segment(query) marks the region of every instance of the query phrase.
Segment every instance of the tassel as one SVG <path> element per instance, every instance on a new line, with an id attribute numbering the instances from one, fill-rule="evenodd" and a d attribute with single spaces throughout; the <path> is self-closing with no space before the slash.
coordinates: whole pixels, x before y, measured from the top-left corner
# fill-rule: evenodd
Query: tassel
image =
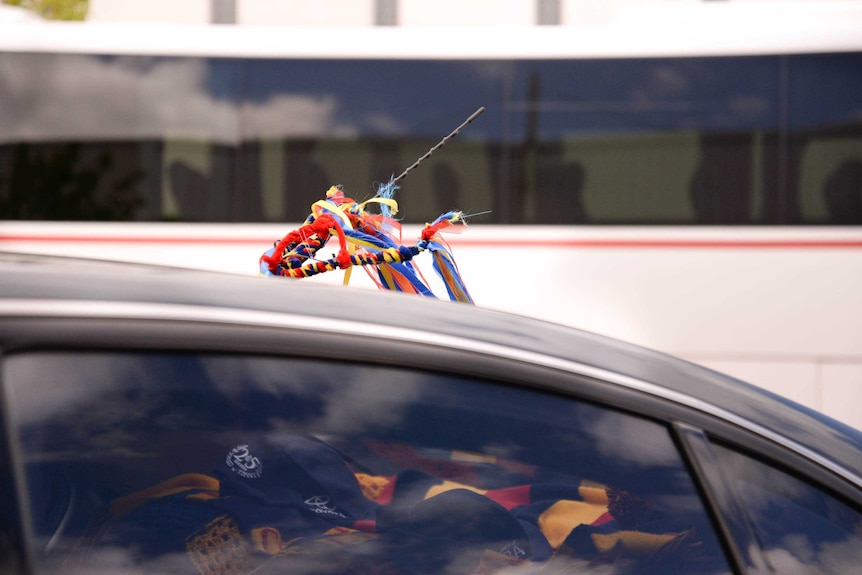
<path id="1" fill-rule="evenodd" d="M 344 284 L 348 283 L 352 266 L 376 267 L 376 276 L 369 271 L 369 275 L 379 288 L 436 297 L 413 260 L 419 253 L 431 251 L 433 268 L 444 284 L 450 300 L 472 303 L 450 250 L 439 236 L 440 232 L 465 222 L 463 212 L 448 212 L 426 226 L 416 244 L 409 246 L 401 244 L 401 226 L 393 217 L 399 211 L 394 196 L 399 187 L 396 183 L 454 137 L 485 110 L 480 107 L 470 117 L 397 177 L 391 176 L 388 182 L 379 185 L 375 197 L 360 203 L 345 195 L 342 186 L 331 186 L 323 199 L 311 205 L 311 213 L 300 228 L 288 234 L 259 258 L 260 275 L 302 278 L 338 269 L 345 270 Z M 334 233 L 338 239 L 339 249 L 335 256 L 325 260 L 317 260 L 316 255 Z M 379 214 L 370 213 L 367 208 L 375 204 L 379 209 Z"/>

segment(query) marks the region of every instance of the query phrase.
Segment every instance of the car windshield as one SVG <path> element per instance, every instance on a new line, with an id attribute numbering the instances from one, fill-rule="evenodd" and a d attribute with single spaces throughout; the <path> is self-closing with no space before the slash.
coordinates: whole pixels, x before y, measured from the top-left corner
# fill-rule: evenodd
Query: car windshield
<path id="1" fill-rule="evenodd" d="M 4 379 L 28 488 L 36 573 L 521 573 L 729 573 L 729 567 L 666 425 L 570 398 L 488 381 L 398 368 L 315 360 L 232 355 L 94 352 L 90 353 L 42 352 L 7 357 Z"/>

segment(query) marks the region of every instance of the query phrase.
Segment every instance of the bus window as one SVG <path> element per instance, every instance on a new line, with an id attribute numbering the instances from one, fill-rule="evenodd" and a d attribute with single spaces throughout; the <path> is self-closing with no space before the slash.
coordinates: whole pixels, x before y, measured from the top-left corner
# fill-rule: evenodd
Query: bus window
<path id="1" fill-rule="evenodd" d="M 478 224 L 700 225 L 859 224 L 862 135 L 859 125 L 858 54 L 687 57 L 510 59 L 341 59 L 120 56 L 7 52 L 0 55 L 5 80 L 0 89 L 5 112 L 0 117 L 0 217 L 9 220 L 236 222 L 298 222 L 331 185 L 342 184 L 347 194 L 360 200 L 373 196 L 378 185 L 404 170 L 481 105 L 487 112 L 400 183 L 404 223 L 424 223 L 451 209 L 484 214 Z"/>

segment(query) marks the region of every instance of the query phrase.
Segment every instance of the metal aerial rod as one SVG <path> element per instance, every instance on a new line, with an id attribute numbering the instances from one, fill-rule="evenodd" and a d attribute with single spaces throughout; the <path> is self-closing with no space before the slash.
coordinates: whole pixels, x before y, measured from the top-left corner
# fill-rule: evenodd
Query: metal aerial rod
<path id="1" fill-rule="evenodd" d="M 421 163 L 429 157 L 437 150 L 446 144 L 450 140 L 456 136 L 460 131 L 474 120 L 485 111 L 485 107 L 481 107 L 472 114 L 460 125 L 448 135 L 444 138 L 410 166 L 404 170 L 401 174 L 392 180 L 389 184 L 393 184 L 406 176 L 411 171 L 417 167 Z"/>

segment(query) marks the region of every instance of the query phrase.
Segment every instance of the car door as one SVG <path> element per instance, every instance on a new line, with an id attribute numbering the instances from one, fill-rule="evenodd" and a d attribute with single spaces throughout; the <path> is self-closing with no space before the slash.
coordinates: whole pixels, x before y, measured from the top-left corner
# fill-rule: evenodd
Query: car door
<path id="1" fill-rule="evenodd" d="M 64 318 L 50 322 L 18 322 L 18 332 L 30 334 L 7 347 L 2 367 L 9 439 L 13 451 L 29 565 L 34 573 L 104 572 L 119 573 L 278 573 L 497 573 L 722 573 L 760 567 L 735 536 L 734 523 L 750 526 L 737 509 L 725 506 L 705 478 L 709 465 L 693 437 L 720 437 L 727 426 L 664 401 L 596 379 L 519 361 L 510 356 L 385 337 L 385 330 L 370 338 L 300 322 L 287 329 L 220 321 L 182 320 L 174 314 L 171 320 Z"/>

